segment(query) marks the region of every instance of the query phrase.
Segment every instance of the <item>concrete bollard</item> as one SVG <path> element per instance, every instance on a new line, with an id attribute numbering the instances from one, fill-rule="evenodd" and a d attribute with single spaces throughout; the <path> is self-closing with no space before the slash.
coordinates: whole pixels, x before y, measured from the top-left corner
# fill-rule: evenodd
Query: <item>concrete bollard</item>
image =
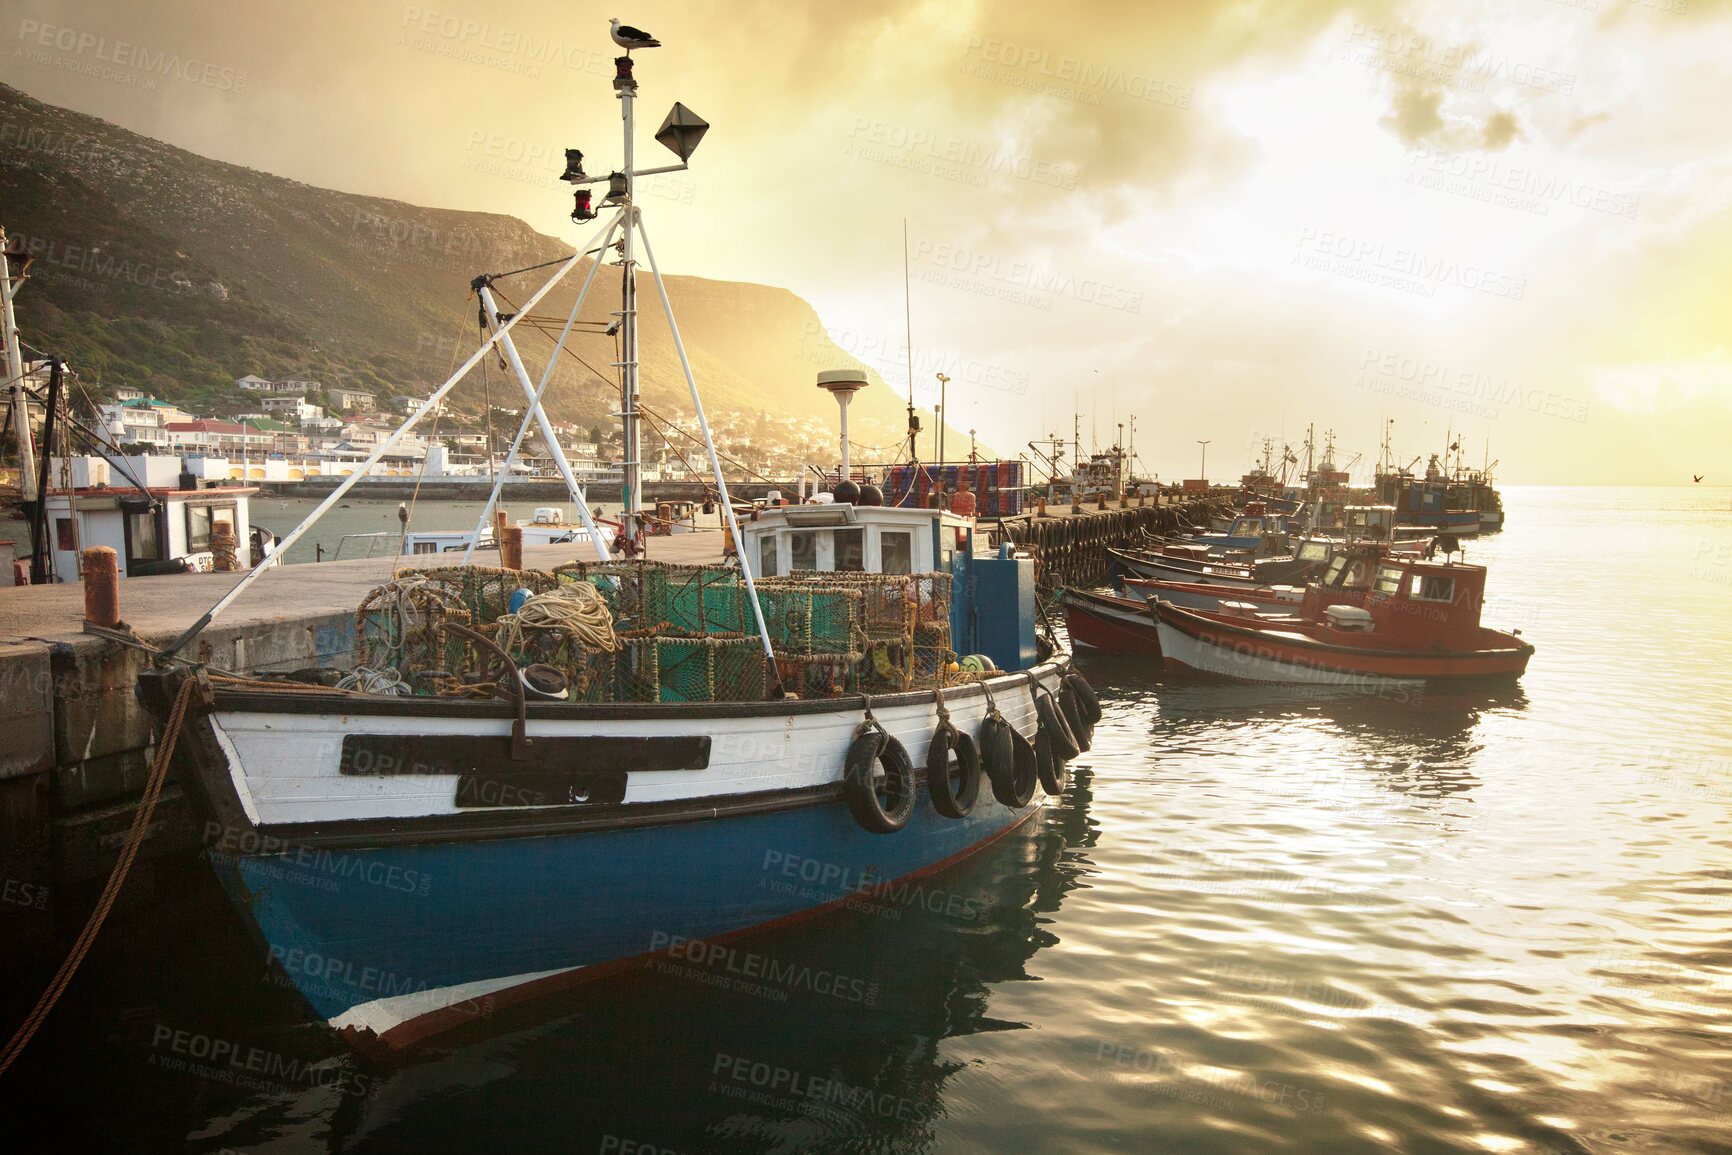
<path id="1" fill-rule="evenodd" d="M 1038 499 L 1038 516 L 1043 517 L 1048 516 L 1047 511 L 1047 502 L 1044 496 Z"/>
<path id="2" fill-rule="evenodd" d="M 113 628 L 120 624 L 118 554 L 113 548 L 97 546 L 85 549 L 82 554 L 85 619 L 96 625 Z"/>
<path id="3" fill-rule="evenodd" d="M 519 570 L 523 569 L 523 532 L 521 527 L 513 525 L 503 528 L 500 535 L 502 564 L 507 569 Z"/>

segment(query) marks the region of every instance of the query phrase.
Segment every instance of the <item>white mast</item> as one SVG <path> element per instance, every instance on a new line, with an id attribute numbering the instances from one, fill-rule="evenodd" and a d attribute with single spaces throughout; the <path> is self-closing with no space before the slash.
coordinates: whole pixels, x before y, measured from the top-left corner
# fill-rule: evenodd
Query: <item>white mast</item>
<path id="1" fill-rule="evenodd" d="M 0 326 L 3 330 L 10 409 L 19 456 L 19 484 L 22 500 L 33 501 L 37 498 L 37 467 L 23 376 L 24 368 L 16 328 L 13 301 L 23 285 L 30 258 L 13 252 L 4 232 L 0 227 L 0 261 L 4 261 L 4 278 L 0 282 Z M 14 273 L 14 259 L 18 257 L 18 267 Z"/>

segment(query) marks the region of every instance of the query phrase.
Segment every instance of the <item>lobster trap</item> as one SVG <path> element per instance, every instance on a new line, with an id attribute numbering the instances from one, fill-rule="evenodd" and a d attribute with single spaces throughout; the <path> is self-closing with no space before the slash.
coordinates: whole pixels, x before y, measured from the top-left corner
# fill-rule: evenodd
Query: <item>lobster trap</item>
<path id="1" fill-rule="evenodd" d="M 491 649 L 443 628 L 447 621 L 468 627 L 504 650 L 520 670 L 534 663 L 562 673 L 570 700 L 593 702 L 690 702 L 763 700 L 775 679 L 802 698 L 885 692 L 944 683 L 951 663 L 948 575 L 817 574 L 760 581 L 756 589 L 775 664 L 773 671 L 764 650 L 750 596 L 737 568 L 667 565 L 637 562 L 570 563 L 550 572 L 463 567 L 400 571 L 393 581 L 371 592 L 356 613 L 359 664 L 415 694 L 492 693 L 500 664 Z"/>

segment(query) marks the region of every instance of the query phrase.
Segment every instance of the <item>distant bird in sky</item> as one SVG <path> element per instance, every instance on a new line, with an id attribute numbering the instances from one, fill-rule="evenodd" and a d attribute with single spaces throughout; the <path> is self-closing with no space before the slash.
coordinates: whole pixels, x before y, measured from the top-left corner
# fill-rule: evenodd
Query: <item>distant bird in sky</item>
<path id="1" fill-rule="evenodd" d="M 1693 481 L 1696 483 L 1700 483 L 1703 479 L 1704 475 L 1693 475 Z"/>
<path id="2" fill-rule="evenodd" d="M 618 18 L 612 18 L 610 28 L 612 38 L 616 44 L 624 48 L 629 52 L 634 49 L 660 47 L 661 43 L 647 33 L 634 27 L 622 25 Z"/>

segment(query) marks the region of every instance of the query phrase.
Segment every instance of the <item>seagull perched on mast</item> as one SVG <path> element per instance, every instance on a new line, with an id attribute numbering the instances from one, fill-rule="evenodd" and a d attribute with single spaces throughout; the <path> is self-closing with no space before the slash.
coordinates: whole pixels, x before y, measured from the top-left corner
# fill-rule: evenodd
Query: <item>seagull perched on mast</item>
<path id="1" fill-rule="evenodd" d="M 610 28 L 611 37 L 615 43 L 629 52 L 634 49 L 660 47 L 661 43 L 647 33 L 634 27 L 621 25 L 619 18 L 612 18 Z"/>

